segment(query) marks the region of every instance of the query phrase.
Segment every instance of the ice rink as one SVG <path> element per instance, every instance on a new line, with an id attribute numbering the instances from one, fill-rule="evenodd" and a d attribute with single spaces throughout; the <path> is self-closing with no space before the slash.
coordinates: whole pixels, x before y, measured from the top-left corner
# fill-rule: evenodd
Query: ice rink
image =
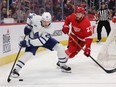
<path id="1" fill-rule="evenodd" d="M 13 63 L 0 67 L 0 87 L 116 87 L 116 73 L 108 74 L 101 69 L 93 60 L 88 57 L 88 58 L 83 55 L 83 51 L 80 52 L 75 58 L 71 59 L 69 59 L 67 65 L 69 65 L 72 69 L 72 73 L 63 73 L 59 68 L 58 70 L 56 65 L 57 61 L 57 58 L 56 53 L 57 52 L 53 51 L 46 50 L 36 54 L 34 57 L 29 60 L 20 72 L 20 78 L 24 79 L 22 80 L 24 81 L 17 81 L 20 79 L 12 79 L 11 77 L 11 81 L 9 84 L 7 81 L 8 75 L 10 71 L 13 64 Z M 96 59 L 101 47 L 102 47 L 103 43 L 98 44 L 96 43 L 92 43 L 92 49 L 91 56 L 95 59 Z"/>

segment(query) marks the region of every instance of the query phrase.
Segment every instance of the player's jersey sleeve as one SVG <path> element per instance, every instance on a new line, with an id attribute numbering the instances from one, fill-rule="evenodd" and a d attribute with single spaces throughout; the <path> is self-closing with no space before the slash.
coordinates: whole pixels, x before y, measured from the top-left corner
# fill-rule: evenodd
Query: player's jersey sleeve
<path id="1" fill-rule="evenodd" d="M 29 42 L 32 46 L 43 46 L 51 37 L 51 35 L 49 33 L 45 32 L 39 35 L 39 32 L 37 32 L 36 34 L 35 32 L 35 37 L 37 38 L 33 39 L 30 39 Z"/>
<path id="2" fill-rule="evenodd" d="M 32 20 L 33 16 L 37 15 L 34 13 L 29 13 L 27 19 L 27 24 L 31 25 L 32 24 Z"/>
<path id="3" fill-rule="evenodd" d="M 93 35 L 94 28 L 95 27 L 91 26 L 90 21 L 86 21 L 88 20 L 84 21 L 87 23 L 85 23 L 85 27 L 84 31 L 85 29 L 84 33 L 85 31 L 84 35 L 86 35 L 85 40 L 86 47 L 91 48 L 91 44 L 93 39 L 92 35 Z"/>
<path id="4" fill-rule="evenodd" d="M 96 21 L 99 21 L 100 13 L 100 9 L 98 9 L 95 15 Z"/>
<path id="5" fill-rule="evenodd" d="M 83 28 L 83 34 L 82 35 L 86 38 L 84 39 L 88 38 L 91 38 L 93 33 L 93 27 L 91 25 L 89 20 L 85 19 L 84 23 L 83 21 L 84 26 L 82 26 Z"/>
<path id="6" fill-rule="evenodd" d="M 65 22 L 64 21 L 64 26 L 69 26 L 69 25 L 74 14 L 70 14 L 72 15 L 67 16 Z"/>
<path id="7" fill-rule="evenodd" d="M 85 30 L 87 37 L 92 36 L 92 32 L 90 23 L 88 23 L 88 24 L 85 28 L 86 32 Z"/>

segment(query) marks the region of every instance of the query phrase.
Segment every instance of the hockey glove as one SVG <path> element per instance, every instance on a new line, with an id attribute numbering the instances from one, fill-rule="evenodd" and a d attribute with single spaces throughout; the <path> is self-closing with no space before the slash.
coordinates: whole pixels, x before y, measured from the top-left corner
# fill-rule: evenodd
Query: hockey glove
<path id="1" fill-rule="evenodd" d="M 85 46 L 86 44 L 85 48 L 84 55 L 88 57 L 90 56 L 91 48 L 90 50 L 91 46 L 91 45 L 93 38 L 87 38 L 85 42 Z"/>
<path id="2" fill-rule="evenodd" d="M 62 31 L 64 34 L 68 34 L 69 32 L 69 27 L 67 26 L 63 26 Z"/>
<path id="3" fill-rule="evenodd" d="M 85 48 L 84 53 L 85 56 L 89 57 L 90 55 L 90 50 L 91 52 L 90 48 Z"/>
<path id="4" fill-rule="evenodd" d="M 24 33 L 25 35 L 29 35 L 32 29 L 32 26 L 27 25 L 24 29 Z"/>
<path id="5" fill-rule="evenodd" d="M 30 41 L 22 40 L 24 41 L 20 41 L 19 46 L 24 47 L 30 47 L 32 45 L 28 42 Z"/>

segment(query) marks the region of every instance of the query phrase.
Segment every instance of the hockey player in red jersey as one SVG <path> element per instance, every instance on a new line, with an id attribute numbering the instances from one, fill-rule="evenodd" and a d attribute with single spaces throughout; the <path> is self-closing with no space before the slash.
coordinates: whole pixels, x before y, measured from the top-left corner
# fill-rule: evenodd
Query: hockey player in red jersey
<path id="1" fill-rule="evenodd" d="M 88 58 L 90 55 L 91 50 L 92 36 L 92 29 L 93 29 L 90 24 L 90 22 L 85 16 L 85 12 L 84 8 L 80 7 L 77 7 L 75 11 L 75 13 L 73 13 L 67 17 L 64 23 L 62 30 L 64 34 L 69 34 L 69 36 L 73 37 L 74 40 L 77 41 L 78 44 L 82 47 L 84 47 L 85 45 L 84 52 L 84 56 L 85 54 Z M 68 43 L 67 50 L 65 51 L 69 58 L 73 58 L 76 54 L 78 54 L 81 49 L 73 40 L 69 37 Z M 71 23 L 71 28 L 69 28 L 69 26 Z"/>

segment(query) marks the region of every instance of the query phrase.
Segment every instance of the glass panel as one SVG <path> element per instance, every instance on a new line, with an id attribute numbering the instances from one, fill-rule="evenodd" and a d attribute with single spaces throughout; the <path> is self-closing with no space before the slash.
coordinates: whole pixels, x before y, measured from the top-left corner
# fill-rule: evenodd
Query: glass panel
<path id="1" fill-rule="evenodd" d="M 33 12 L 39 15 L 40 15 L 44 12 L 46 11 L 51 13 L 53 20 L 54 21 L 62 21 L 69 15 L 74 12 L 76 7 L 79 6 L 81 6 L 85 8 L 88 18 L 90 18 L 90 20 L 93 20 L 94 18 L 94 16 L 96 12 L 100 7 L 100 3 L 101 1 L 105 1 L 106 2 L 106 6 L 112 11 L 112 17 L 115 14 L 116 10 L 116 0 L 0 0 L 0 24 L 7 23 L 21 23 L 26 22 L 27 16 L 30 12 Z"/>

